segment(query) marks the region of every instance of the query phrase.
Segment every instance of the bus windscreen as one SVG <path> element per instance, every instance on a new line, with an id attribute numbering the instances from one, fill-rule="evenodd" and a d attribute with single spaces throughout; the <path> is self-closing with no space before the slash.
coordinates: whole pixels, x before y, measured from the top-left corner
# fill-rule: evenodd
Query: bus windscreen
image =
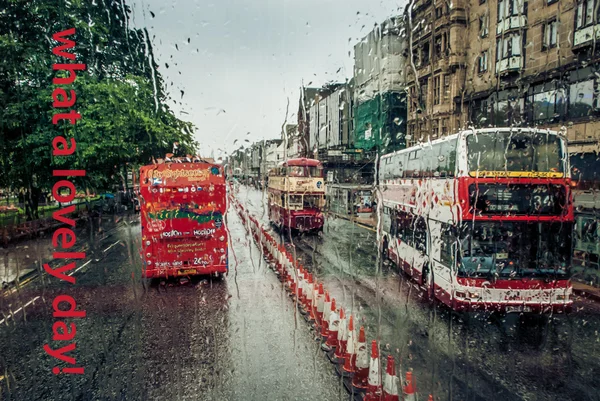
<path id="1" fill-rule="evenodd" d="M 469 171 L 472 176 L 499 175 L 504 172 L 507 176 L 526 176 L 530 174 L 534 176 L 543 173 L 550 177 L 564 177 L 566 160 L 563 154 L 560 137 L 555 134 L 549 134 L 542 132 L 532 134 L 506 131 L 497 132 L 486 132 L 468 135 L 466 139 L 467 145 Z"/>

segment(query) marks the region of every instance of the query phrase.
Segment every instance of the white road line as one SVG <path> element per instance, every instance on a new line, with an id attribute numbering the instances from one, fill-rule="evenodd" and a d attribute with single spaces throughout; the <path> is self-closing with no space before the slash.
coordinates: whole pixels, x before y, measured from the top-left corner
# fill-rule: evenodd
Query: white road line
<path id="1" fill-rule="evenodd" d="M 75 270 L 68 275 L 71 276 L 78 271 L 90 263 L 91 263 L 91 260 L 88 261 Z"/>
<path id="2" fill-rule="evenodd" d="M 11 312 L 11 316 L 13 316 L 17 313 L 18 313 L 25 308 L 36 301 L 36 300 L 40 298 L 40 296 L 37 296 L 28 302 L 22 307 L 13 312 Z M 1 321 L 0 319 L 0 324 L 4 323 L 6 319 L 2 319 Z"/>
<path id="3" fill-rule="evenodd" d="M 120 241 L 116 241 L 115 243 L 106 248 L 103 252 L 106 252 L 111 248 L 119 243 L 120 243 Z"/>

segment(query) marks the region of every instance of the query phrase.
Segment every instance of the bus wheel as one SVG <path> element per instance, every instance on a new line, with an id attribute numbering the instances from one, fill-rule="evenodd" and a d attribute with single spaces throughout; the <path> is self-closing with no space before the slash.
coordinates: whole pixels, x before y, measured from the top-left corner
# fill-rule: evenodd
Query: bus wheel
<path id="1" fill-rule="evenodd" d="M 427 299 L 430 306 L 434 306 L 435 304 L 435 286 L 433 278 L 432 278 L 427 286 Z"/>

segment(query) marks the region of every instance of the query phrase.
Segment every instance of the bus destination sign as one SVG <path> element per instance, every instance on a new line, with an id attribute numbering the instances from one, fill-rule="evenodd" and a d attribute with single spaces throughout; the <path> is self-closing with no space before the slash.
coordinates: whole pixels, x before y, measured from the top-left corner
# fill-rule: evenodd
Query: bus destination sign
<path id="1" fill-rule="evenodd" d="M 471 212 L 478 214 L 504 214 L 527 215 L 560 215 L 564 209 L 566 202 L 566 191 L 564 186 L 559 185 L 537 184 L 528 185 L 520 184 L 507 185 L 505 184 L 473 184 L 469 186 L 469 192 Z"/>

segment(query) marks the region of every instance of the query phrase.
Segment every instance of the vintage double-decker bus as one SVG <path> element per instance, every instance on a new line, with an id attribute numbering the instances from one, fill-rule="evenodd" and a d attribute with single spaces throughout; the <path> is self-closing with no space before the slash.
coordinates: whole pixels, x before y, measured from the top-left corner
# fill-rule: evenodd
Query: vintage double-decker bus
<path id="1" fill-rule="evenodd" d="M 227 208 L 225 175 L 221 166 L 200 161 L 191 163 L 176 160 L 173 162 L 144 166 L 140 170 L 140 183 L 141 227 L 142 243 L 141 254 L 144 266 L 143 276 L 147 278 L 201 275 L 213 275 L 221 277 L 228 272 L 228 238 L 224 218 Z"/>
<path id="2" fill-rule="evenodd" d="M 572 237 L 574 216 L 565 139 L 554 131 L 516 128 L 469 130 L 383 156 L 379 168 L 379 182 L 383 199 L 383 249 L 387 256 L 424 288 L 430 299 L 437 299 L 455 310 L 479 310 L 509 312 L 527 312 L 568 311 L 572 304 L 569 275 L 572 253 Z"/>
<path id="3" fill-rule="evenodd" d="M 323 209 L 325 202 L 325 183 L 324 185 L 322 162 L 312 159 L 300 158 L 298 159 L 290 159 L 280 164 L 269 172 L 268 181 L 269 221 L 279 228 L 288 228 L 299 232 L 322 231 L 324 223 Z"/>

